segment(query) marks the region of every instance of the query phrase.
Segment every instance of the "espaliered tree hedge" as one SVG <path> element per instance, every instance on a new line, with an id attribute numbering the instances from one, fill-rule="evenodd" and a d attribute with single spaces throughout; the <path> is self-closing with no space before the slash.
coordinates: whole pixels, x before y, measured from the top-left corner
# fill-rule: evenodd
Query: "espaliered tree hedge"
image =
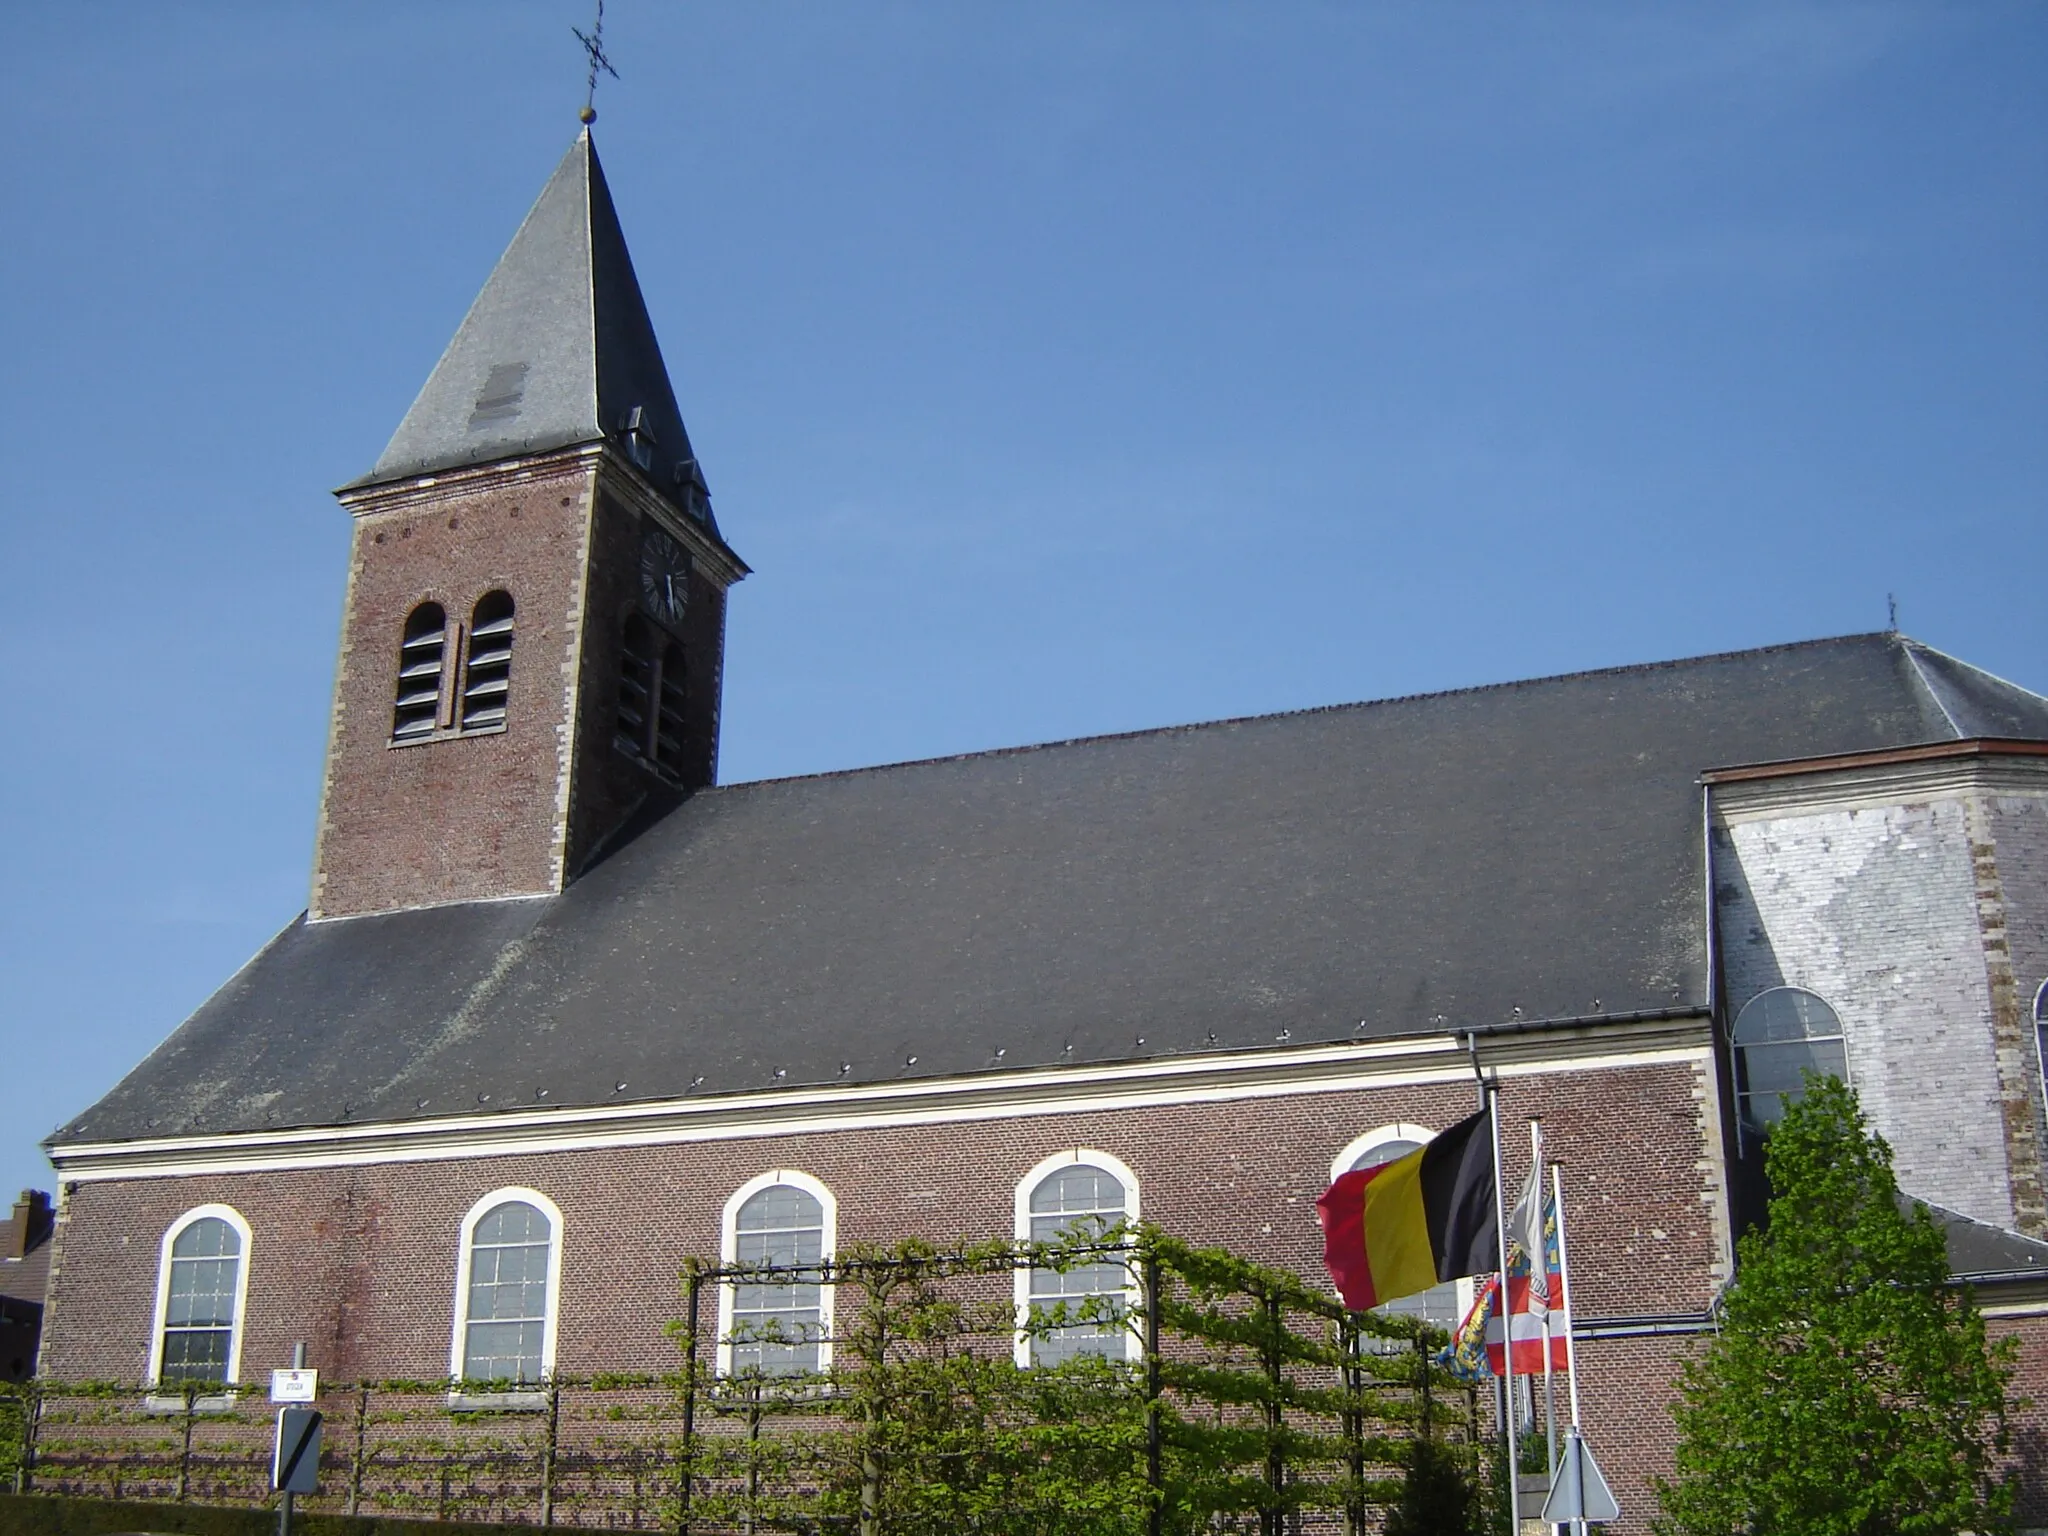
<path id="1" fill-rule="evenodd" d="M 1412 1531 L 1477 1529 L 1477 1411 L 1473 1397 L 1430 1365 L 1430 1341 L 1411 1320 L 1355 1315 L 1297 1275 L 1185 1243 L 1151 1227 L 1076 1236 L 1046 1244 L 861 1247 L 803 1269 L 691 1265 L 685 1275 L 688 1315 L 677 1324 L 688 1413 L 676 1522 L 681 1531 L 846 1529 L 864 1536 L 1063 1531 L 1080 1536 L 1289 1529 L 1295 1519 L 1324 1530 L 1373 1531 L 1407 1504 L 1411 1466 L 1454 1520 L 1411 1527 Z M 721 1284 L 782 1285 L 794 1281 L 826 1284 L 836 1293 L 830 1367 L 815 1375 L 714 1375 L 712 1367 L 714 1289 Z M 1059 1271 L 1111 1261 L 1129 1266 L 1135 1298 L 1098 1297 L 1034 1311 L 1025 1332 L 1046 1338 L 1075 1325 L 1130 1331 L 1137 1345 L 1128 1361 L 1085 1356 L 1052 1367 L 1017 1364 L 1013 1276 L 1033 1268 Z M 768 1329 L 759 1341 L 791 1343 Z"/>
<path id="2" fill-rule="evenodd" d="M 1083 1233 L 1045 1244 L 903 1244 L 852 1249 L 820 1264 L 780 1269 L 687 1265 L 673 1371 L 528 1382 L 322 1381 L 319 1405 L 327 1417 L 318 1493 L 300 1499 L 300 1515 L 597 1526 L 676 1533 L 844 1532 L 851 1536 L 1049 1532 L 1113 1536 L 1206 1532 L 1452 1535 L 1477 1529 L 1475 1485 L 1499 1481 L 1479 1445 L 1477 1401 L 1430 1366 L 1433 1339 L 1411 1320 L 1355 1315 L 1303 1277 L 1135 1226 Z M 248 1388 L 39 1382 L 0 1388 L 0 1454 L 22 1485 L 43 1494 L 160 1502 L 180 1509 L 269 1506 L 270 1405 Z M 828 1369 L 801 1375 L 719 1372 L 717 1328 L 722 1285 L 828 1286 L 834 1302 Z M 1033 1269 L 1070 1273 L 1079 1265 L 1107 1272 L 1119 1290 L 1034 1310 L 1020 1338 L 1016 1299 Z M 1054 1366 L 1026 1365 L 1032 1342 L 1078 1326 L 1110 1335 L 1119 1359 L 1086 1354 Z"/>

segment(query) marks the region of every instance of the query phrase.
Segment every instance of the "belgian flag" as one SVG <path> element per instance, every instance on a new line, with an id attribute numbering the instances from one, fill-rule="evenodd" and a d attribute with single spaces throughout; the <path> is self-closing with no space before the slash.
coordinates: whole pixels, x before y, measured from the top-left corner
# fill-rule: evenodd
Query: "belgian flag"
<path id="1" fill-rule="evenodd" d="M 1420 1149 L 1380 1166 L 1343 1173 L 1317 1201 L 1318 1217 L 1324 1231 L 1326 1265 L 1347 1307 L 1361 1311 L 1429 1288 L 1443 1281 L 1497 1270 L 1499 1261 L 1495 1176 L 1489 1114 L 1484 1110 L 1450 1127 Z"/>

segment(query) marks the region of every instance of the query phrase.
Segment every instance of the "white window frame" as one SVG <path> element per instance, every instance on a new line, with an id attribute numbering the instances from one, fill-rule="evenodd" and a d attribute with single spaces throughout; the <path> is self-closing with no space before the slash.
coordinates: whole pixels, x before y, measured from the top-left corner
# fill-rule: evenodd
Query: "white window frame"
<path id="1" fill-rule="evenodd" d="M 1331 1160 L 1329 1180 L 1333 1183 L 1343 1174 L 1350 1171 L 1359 1157 L 1381 1145 L 1394 1141 L 1408 1141 L 1425 1147 L 1439 1135 L 1438 1131 L 1413 1122 L 1392 1122 L 1355 1138 L 1344 1146 Z M 1457 1307 L 1461 1317 L 1469 1313 L 1477 1294 L 1478 1277 L 1463 1277 L 1447 1283 L 1456 1287 Z"/>
<path id="2" fill-rule="evenodd" d="M 728 1197 L 721 1216 L 721 1264 L 729 1266 L 737 1262 L 739 1212 L 749 1199 L 766 1189 L 782 1186 L 797 1188 L 817 1199 L 822 1211 L 821 1256 L 827 1263 L 836 1256 L 837 1200 L 831 1189 L 816 1177 L 796 1169 L 772 1169 L 747 1180 Z M 716 1372 L 722 1378 L 732 1375 L 731 1336 L 736 1288 L 731 1280 L 719 1285 Z M 837 1285 L 820 1283 L 819 1370 L 830 1369 Z"/>
<path id="3" fill-rule="evenodd" d="M 1438 1132 L 1420 1124 L 1408 1122 L 1392 1122 L 1355 1138 L 1347 1144 L 1331 1159 L 1330 1180 L 1333 1184 L 1342 1174 L 1350 1171 L 1358 1158 L 1379 1146 L 1392 1141 L 1407 1141 L 1426 1146 L 1437 1137 Z"/>
<path id="4" fill-rule="evenodd" d="M 564 1225 L 561 1209 L 547 1196 L 532 1188 L 513 1186 L 493 1190 L 471 1206 L 460 1223 L 449 1367 L 450 1381 L 463 1380 L 475 1229 L 484 1217 L 497 1206 L 514 1200 L 539 1209 L 550 1223 L 548 1275 L 541 1362 L 542 1383 L 550 1382 L 555 1374 Z M 449 1396 L 451 1407 L 545 1408 L 547 1392 L 529 1387 L 517 1391 L 477 1394 L 451 1389 Z"/>
<path id="5" fill-rule="evenodd" d="M 1124 1222 L 1135 1224 L 1141 1216 L 1139 1182 L 1134 1171 L 1119 1159 L 1099 1149 L 1082 1147 L 1064 1150 L 1040 1161 L 1024 1174 L 1015 1188 L 1013 1235 L 1020 1246 L 1031 1241 L 1031 1196 L 1045 1179 L 1072 1166 L 1085 1165 L 1101 1169 L 1119 1180 L 1124 1192 Z M 1031 1266 L 1019 1265 L 1014 1272 L 1013 1294 L 1017 1324 L 1013 1347 L 1016 1364 L 1031 1368 L 1030 1336 L 1025 1326 L 1031 1309 Z M 1125 1331 L 1125 1360 L 1137 1358 L 1142 1352 L 1139 1311 L 1143 1303 L 1142 1288 L 1133 1267 L 1126 1290 L 1128 1326 Z"/>
<path id="6" fill-rule="evenodd" d="M 219 1390 L 195 1398 L 195 1408 L 221 1410 L 230 1406 L 240 1382 L 240 1362 L 245 1333 L 246 1300 L 253 1247 L 251 1226 L 239 1211 L 225 1204 L 209 1203 L 188 1209 L 171 1222 L 162 1233 L 146 1383 L 151 1390 L 160 1388 L 171 1273 L 172 1249 L 177 1237 L 199 1221 L 219 1218 L 236 1231 L 241 1242 L 226 1377 Z M 150 1391 L 150 1406 L 184 1406 L 182 1392 L 175 1398 L 158 1390 Z"/>

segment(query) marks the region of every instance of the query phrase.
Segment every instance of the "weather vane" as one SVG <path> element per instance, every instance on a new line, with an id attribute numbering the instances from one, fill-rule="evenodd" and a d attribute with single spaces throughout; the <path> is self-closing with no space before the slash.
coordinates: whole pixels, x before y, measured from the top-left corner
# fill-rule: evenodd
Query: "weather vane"
<path id="1" fill-rule="evenodd" d="M 619 76 L 603 50 L 602 37 L 604 14 L 604 0 L 597 0 L 594 26 L 589 35 L 572 26 L 572 32 L 582 45 L 589 62 L 585 103 L 579 114 L 579 120 L 587 125 L 595 121 L 594 95 L 600 72 L 611 75 L 616 80 Z"/>

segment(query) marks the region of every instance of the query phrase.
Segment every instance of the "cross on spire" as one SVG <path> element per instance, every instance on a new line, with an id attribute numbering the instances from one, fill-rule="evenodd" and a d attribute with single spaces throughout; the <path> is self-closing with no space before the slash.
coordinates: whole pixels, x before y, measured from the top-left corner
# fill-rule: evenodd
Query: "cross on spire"
<path id="1" fill-rule="evenodd" d="M 588 34 L 572 26 L 572 32 L 582 45 L 588 60 L 589 68 L 586 86 L 586 101 L 579 113 L 579 120 L 587 125 L 595 121 L 594 95 L 600 72 L 620 78 L 603 50 L 602 33 L 604 14 L 604 0 L 596 0 L 596 14 L 592 31 Z"/>

